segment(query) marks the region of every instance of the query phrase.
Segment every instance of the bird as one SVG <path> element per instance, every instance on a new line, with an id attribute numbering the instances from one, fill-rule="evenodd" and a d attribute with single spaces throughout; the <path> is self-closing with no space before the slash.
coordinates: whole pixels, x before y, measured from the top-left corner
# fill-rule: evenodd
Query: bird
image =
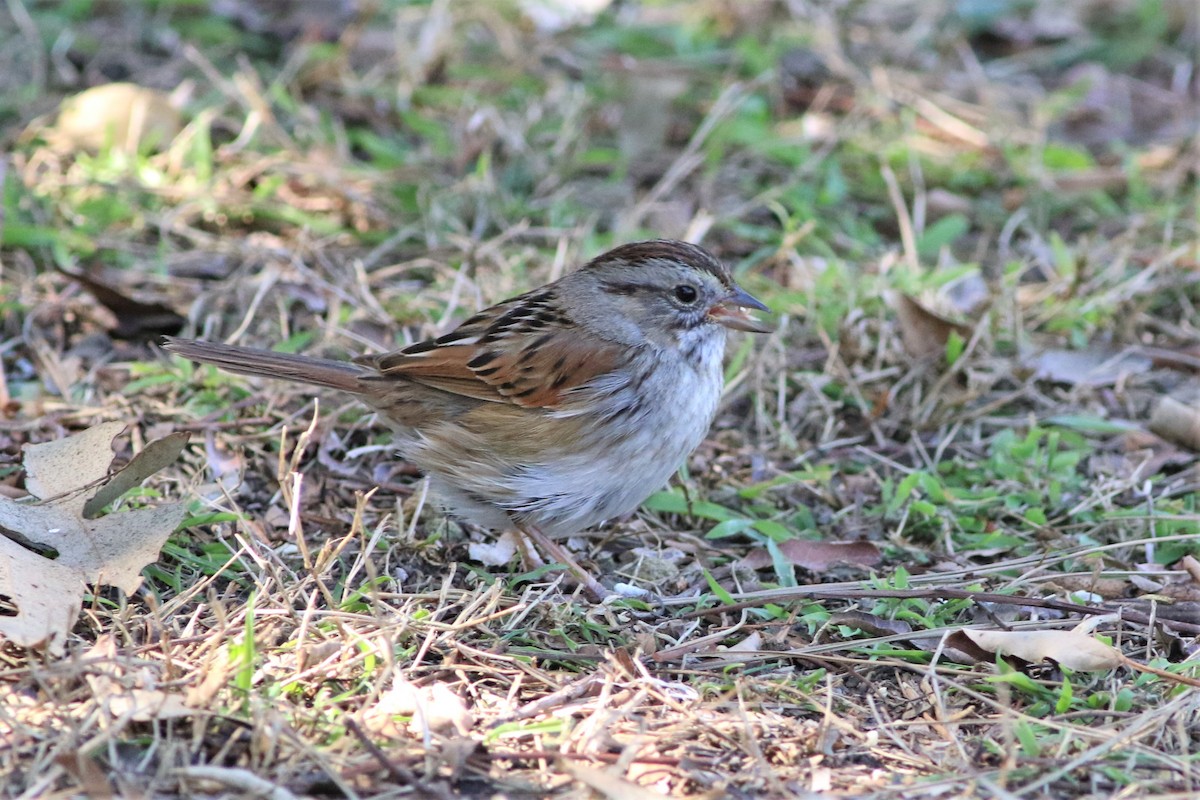
<path id="1" fill-rule="evenodd" d="M 427 475 L 431 492 L 458 516 L 486 528 L 522 532 L 541 552 L 566 566 L 595 600 L 611 593 L 577 564 L 557 541 L 637 508 L 651 493 L 665 484 L 709 432 L 723 389 L 723 356 L 728 330 L 768 333 L 772 326 L 748 312 L 770 309 L 737 284 L 728 268 L 704 248 L 687 242 L 659 239 L 619 245 L 555 281 L 482 310 L 443 335 L 390 352 L 340 361 L 191 339 L 162 337 L 159 344 L 170 353 L 232 372 L 346 391 L 372 408 L 391 429 L 400 456 Z"/>

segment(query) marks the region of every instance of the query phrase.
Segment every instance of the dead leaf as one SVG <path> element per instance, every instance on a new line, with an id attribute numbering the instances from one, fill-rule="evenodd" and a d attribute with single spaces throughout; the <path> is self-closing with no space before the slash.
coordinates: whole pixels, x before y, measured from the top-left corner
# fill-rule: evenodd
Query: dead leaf
<path id="1" fill-rule="evenodd" d="M 653 790 L 639 786 L 619 776 L 604 770 L 569 761 L 564 758 L 559 765 L 561 769 L 602 797 L 612 800 L 661 800 L 663 794 Z"/>
<path id="2" fill-rule="evenodd" d="M 518 546 L 515 533 L 510 531 L 503 534 L 494 541 L 486 542 L 473 542 L 468 544 L 468 552 L 470 559 L 486 566 L 495 567 L 509 564 L 517 553 Z"/>
<path id="3" fill-rule="evenodd" d="M 540 33 L 556 33 L 572 27 L 588 25 L 611 4 L 612 0 L 520 0 L 519 4 L 521 11 Z"/>
<path id="4" fill-rule="evenodd" d="M 1182 558 L 1179 565 L 1191 578 L 1194 583 L 1200 584 L 1200 562 L 1189 554 Z"/>
<path id="5" fill-rule="evenodd" d="M 628 573 L 640 582 L 652 584 L 661 584 L 679 577 L 683 565 L 689 561 L 687 556 L 680 548 L 668 547 L 634 547 L 629 553 L 637 559 L 628 568 Z"/>
<path id="6" fill-rule="evenodd" d="M 1125 376 L 1145 372 L 1153 365 L 1149 358 L 1130 351 L 1116 351 L 1102 348 L 1084 350 L 1044 350 L 1026 362 L 1033 371 L 1036 379 L 1076 386 L 1100 387 L 1114 384 Z"/>
<path id="7" fill-rule="evenodd" d="M 746 663 L 748 655 L 752 656 L 761 652 L 763 648 L 763 636 L 761 631 L 754 630 L 749 633 L 735 644 L 726 646 L 717 642 L 729 637 L 732 631 L 713 634 L 691 642 L 694 647 L 690 651 L 695 655 L 704 659 L 705 664 L 714 667 L 723 665 L 728 666 Z M 673 648 L 666 651 L 660 651 L 654 658 L 668 660 L 680 652 L 680 648 Z"/>
<path id="8" fill-rule="evenodd" d="M 1065 593 L 1086 592 L 1097 596 L 1105 600 L 1119 599 L 1125 596 L 1129 588 L 1129 582 L 1123 579 L 1115 578 L 1103 578 L 1093 575 L 1081 574 L 1079 575 L 1062 575 L 1046 584 L 1047 590 L 1060 590 Z"/>
<path id="9" fill-rule="evenodd" d="M 124 717 L 141 722 L 172 719 L 194 716 L 201 712 L 188 706 L 183 696 L 156 689 L 142 689 L 134 688 L 121 693 L 107 696 L 105 702 L 110 714 L 115 717 Z"/>
<path id="10" fill-rule="evenodd" d="M 54 762 L 69 774 L 83 791 L 83 795 L 94 800 L 106 800 L 114 796 L 107 772 L 97 761 L 94 756 L 90 756 L 79 750 L 61 752 L 54 757 Z"/>
<path id="11" fill-rule="evenodd" d="M 210 651 L 202 670 L 203 679 L 198 683 L 191 683 L 188 687 L 184 700 L 186 704 L 194 708 L 206 708 L 226 684 L 234 668 L 227 649 L 222 648 Z"/>
<path id="12" fill-rule="evenodd" d="M 85 677 L 92 694 L 112 718 L 123 718 L 144 722 L 194 716 L 205 712 L 188 706 L 183 695 L 162 690 L 154 685 L 153 672 L 145 669 L 132 671 L 128 668 L 140 666 L 137 660 L 123 660 L 117 650 L 115 639 L 112 634 L 101 634 L 80 660 L 90 665 Z"/>
<path id="13" fill-rule="evenodd" d="M 882 556 L 878 548 L 869 542 L 828 542 L 808 540 L 787 540 L 778 544 L 778 548 L 788 563 L 815 572 L 822 572 L 839 563 L 866 566 L 874 566 L 881 562 Z M 738 562 L 739 566 L 749 569 L 761 569 L 772 565 L 773 561 L 770 554 L 766 548 L 757 548 L 751 551 Z"/>
<path id="14" fill-rule="evenodd" d="M 122 339 L 149 338 L 161 335 L 173 335 L 181 332 L 186 320 L 172 309 L 160 303 L 137 300 L 92 274 L 79 273 L 60 268 L 60 272 L 83 286 L 100 304 L 110 311 L 115 321 L 115 326 L 111 327 L 111 333 L 114 337 Z"/>
<path id="15" fill-rule="evenodd" d="M 1065 668 L 1082 671 L 1100 671 L 1113 669 L 1127 662 L 1125 657 L 1116 649 L 1099 641 L 1093 637 L 1078 631 L 1042 630 L 995 631 L 989 630 L 965 629 L 961 632 L 978 646 L 989 653 L 1000 656 L 1011 655 L 1030 663 L 1052 661 Z"/>
<path id="16" fill-rule="evenodd" d="M 969 339 L 972 332 L 969 326 L 949 319 L 931 310 L 908 294 L 891 292 L 889 299 L 896 311 L 901 339 L 906 350 L 915 358 L 937 357 L 945 353 L 946 345 L 952 334 L 956 334 L 965 341 Z"/>
<path id="17" fill-rule="evenodd" d="M 1172 443 L 1160 436 L 1145 430 L 1131 429 L 1122 433 L 1117 442 L 1119 452 L 1108 453 L 1096 452 L 1088 461 L 1089 474 L 1115 477 L 1121 480 L 1144 479 L 1170 469 L 1174 470 L 1183 469 L 1195 463 L 1195 453 Z"/>
<path id="18" fill-rule="evenodd" d="M 81 150 L 96 151 L 106 147 L 132 153 L 144 146 L 165 147 L 182 131 L 182 117 L 171 96 L 166 93 L 129 83 L 111 83 L 94 87 L 64 100 L 60 107 L 56 122 L 44 131 L 44 139 L 55 149 L 64 151 Z"/>
<path id="19" fill-rule="evenodd" d="M 1149 427 L 1151 431 L 1166 439 L 1194 450 L 1200 451 L 1200 408 L 1182 403 L 1170 397 L 1164 397 L 1152 412 Z"/>
<path id="20" fill-rule="evenodd" d="M 942 657 L 954 663 L 973 664 L 994 661 L 994 655 L 977 644 L 971 638 L 967 636 L 965 630 L 959 630 L 948 633 L 944 638 L 925 637 L 925 641 L 915 642 L 927 651 L 931 652 L 941 649 Z"/>
<path id="21" fill-rule="evenodd" d="M 205 431 L 205 453 L 208 467 L 214 481 L 223 492 L 233 493 L 241 483 L 244 465 L 242 455 L 238 452 L 221 448 L 218 444 L 214 432 L 210 429 Z"/>
<path id="22" fill-rule="evenodd" d="M 720 652 L 733 653 L 756 653 L 762 649 L 762 632 L 757 630 L 752 632 L 736 644 L 726 647 L 720 648 Z"/>
<path id="23" fill-rule="evenodd" d="M 110 478 L 83 507 L 83 516 L 91 520 L 105 507 L 133 488 L 140 485 L 145 479 L 176 461 L 189 439 L 189 434 L 185 432 L 176 432 L 150 443 L 140 452 L 135 455 L 125 467 L 113 474 Z"/>
<path id="24" fill-rule="evenodd" d="M 1149 144 L 1185 140 L 1196 124 L 1194 99 L 1185 92 L 1166 91 L 1154 82 L 1113 71 L 1097 61 L 1089 60 L 1065 71 L 1062 77 L 1062 86 L 1078 96 L 1077 102 L 1067 109 L 1055 128 L 1053 139 L 1103 150 L 1118 140 L 1125 143 L 1135 152 Z M 1133 172 L 1127 168 L 1082 171 L 1108 173 L 1113 181 L 1111 188 L 1121 188 Z M 1141 173 L 1146 167 L 1139 163 Z"/>
<path id="25" fill-rule="evenodd" d="M 420 737 L 427 730 L 442 734 L 454 729 L 460 736 L 466 736 L 474 724 L 474 717 L 461 698 L 445 683 L 436 682 L 425 686 L 419 686 L 401 677 L 397 677 L 392 687 L 383 693 L 376 704 L 364 712 L 363 722 L 366 729 L 388 736 L 398 736 L 400 731 L 393 721 L 393 716 L 407 716 L 411 718 L 408 727 L 411 733 Z"/>
<path id="26" fill-rule="evenodd" d="M 111 514 L 94 520 L 85 518 L 90 494 L 94 497 L 107 493 L 108 468 L 113 459 L 111 442 L 126 426 L 117 422 L 100 424 L 82 433 L 58 441 L 23 447 L 27 490 L 41 502 L 16 501 L 0 496 L 0 534 L 0 552 L 0 597 L 16 608 L 16 614 L 0 617 L 0 635 L 23 648 L 46 643 L 51 652 L 61 653 L 66 636 L 80 611 L 85 585 L 108 584 L 131 594 L 141 583 L 141 569 L 156 559 L 163 544 L 187 514 L 185 504 L 177 503 Z M 136 457 L 129 465 L 136 475 L 176 445 L 153 445 L 155 454 L 140 466 Z M 12 536 L 57 554 L 52 559 L 21 545 Z"/>

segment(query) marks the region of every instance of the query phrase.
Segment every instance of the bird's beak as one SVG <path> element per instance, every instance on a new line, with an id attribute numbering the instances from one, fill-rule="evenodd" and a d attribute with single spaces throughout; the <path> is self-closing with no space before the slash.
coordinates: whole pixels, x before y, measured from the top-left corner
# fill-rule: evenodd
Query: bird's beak
<path id="1" fill-rule="evenodd" d="M 767 306 L 740 287 L 735 286 L 730 294 L 722 301 L 711 308 L 707 315 L 712 321 L 731 329 L 759 333 L 770 333 L 774 326 L 753 318 L 745 310 L 752 309 L 763 311 L 770 311 Z"/>

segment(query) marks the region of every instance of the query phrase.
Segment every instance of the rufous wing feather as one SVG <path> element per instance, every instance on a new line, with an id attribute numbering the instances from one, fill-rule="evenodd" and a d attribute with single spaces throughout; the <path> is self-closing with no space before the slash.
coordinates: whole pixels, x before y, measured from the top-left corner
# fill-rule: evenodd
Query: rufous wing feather
<path id="1" fill-rule="evenodd" d="M 621 346 L 582 335 L 555 305 L 551 293 L 541 290 L 484 311 L 447 335 L 391 353 L 360 361 L 378 371 L 378 379 L 403 378 L 454 393 L 486 401 L 511 403 L 524 407 L 555 408 L 562 403 L 567 392 L 617 368 Z"/>

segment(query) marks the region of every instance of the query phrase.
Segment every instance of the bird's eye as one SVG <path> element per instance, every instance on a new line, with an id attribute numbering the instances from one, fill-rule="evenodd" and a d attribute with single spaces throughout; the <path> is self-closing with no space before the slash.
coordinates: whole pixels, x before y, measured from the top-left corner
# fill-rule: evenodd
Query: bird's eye
<path id="1" fill-rule="evenodd" d="M 695 302 L 698 297 L 698 291 L 694 286 L 687 284 L 682 284 L 675 287 L 674 291 L 674 295 L 679 302 L 686 304 L 690 304 Z"/>

